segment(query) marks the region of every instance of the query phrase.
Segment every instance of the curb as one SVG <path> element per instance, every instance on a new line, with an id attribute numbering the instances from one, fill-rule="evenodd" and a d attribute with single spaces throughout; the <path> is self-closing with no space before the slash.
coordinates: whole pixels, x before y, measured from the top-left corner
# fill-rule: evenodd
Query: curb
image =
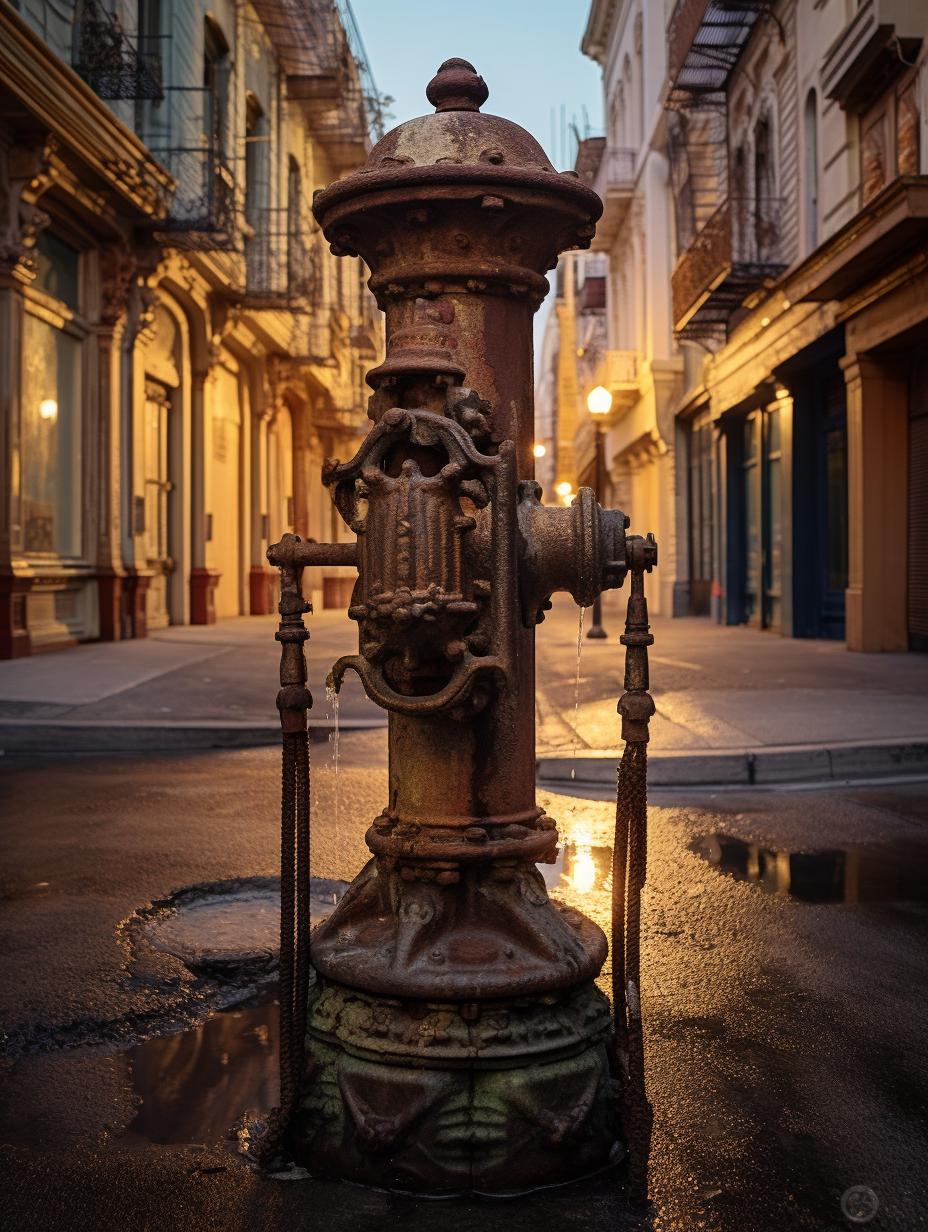
<path id="1" fill-rule="evenodd" d="M 0 723 L 0 753 L 52 755 L 79 753 L 108 753 L 251 748 L 279 744 L 281 731 L 279 722 L 227 721 L 179 722 L 173 723 L 137 721 L 123 724 L 34 720 L 21 720 L 15 723 Z M 387 720 L 374 716 L 368 719 L 340 719 L 339 732 L 380 729 L 387 727 Z M 310 718 L 308 725 L 310 740 L 314 743 L 326 742 L 336 727 L 331 720 Z"/>
<path id="2" fill-rule="evenodd" d="M 825 745 L 768 746 L 751 749 L 678 753 L 654 751 L 648 757 L 648 783 L 653 787 L 753 786 L 757 785 L 841 782 L 851 778 L 920 777 L 928 776 L 928 739 L 913 739 Z M 539 784 L 582 786 L 614 786 L 620 750 L 608 753 L 595 751 L 576 756 L 544 755 L 536 760 L 536 774 Z"/>

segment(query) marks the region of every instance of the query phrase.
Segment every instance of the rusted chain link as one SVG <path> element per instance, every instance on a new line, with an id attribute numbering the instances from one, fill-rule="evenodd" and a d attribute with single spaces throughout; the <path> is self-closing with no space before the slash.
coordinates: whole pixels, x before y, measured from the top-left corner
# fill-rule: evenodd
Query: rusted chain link
<path id="1" fill-rule="evenodd" d="M 640 982 L 640 899 L 646 878 L 647 802 L 647 748 L 650 718 L 656 708 L 650 695 L 647 649 L 654 642 L 649 627 L 642 568 L 632 571 L 625 632 L 619 641 L 626 647 L 625 690 L 618 704 L 625 748 L 617 773 L 616 826 L 613 859 L 612 945 L 613 1010 L 617 1064 L 622 1082 L 622 1116 L 628 1152 L 628 1197 L 635 1202 L 646 1202 L 652 1115 L 646 1092 Z"/>
<path id="2" fill-rule="evenodd" d="M 302 568 L 287 563 L 280 567 L 281 589 L 279 606 L 280 622 L 276 638 L 281 644 L 280 685 L 277 700 L 282 732 L 280 946 L 279 979 L 280 1035 L 280 1093 L 278 1107 L 271 1113 L 260 1150 L 261 1162 L 267 1166 L 286 1164 L 286 1137 L 295 1108 L 303 1067 L 310 963 L 309 944 L 310 904 L 310 778 L 307 712 L 313 701 L 306 684 L 306 665 L 303 647 L 309 636 L 301 616 L 312 608 L 302 597 Z"/>

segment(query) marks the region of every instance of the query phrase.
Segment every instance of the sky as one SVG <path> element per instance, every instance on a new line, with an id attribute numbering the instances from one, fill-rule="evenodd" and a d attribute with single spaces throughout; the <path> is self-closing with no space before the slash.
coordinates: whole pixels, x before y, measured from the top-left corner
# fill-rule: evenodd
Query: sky
<path id="1" fill-rule="evenodd" d="M 586 0 L 396 0 L 350 0 L 378 89 L 394 98 L 388 127 L 434 110 L 425 98 L 425 88 L 441 62 L 454 56 L 468 59 L 485 79 L 491 95 L 481 110 L 505 116 L 529 130 L 560 169 L 573 165 L 573 147 L 561 136 L 574 119 L 582 137 L 603 132 L 600 67 L 581 53 L 580 43 L 590 7 Z M 541 324 L 550 304 L 550 296 L 536 318 L 536 352 L 539 344 Z"/>

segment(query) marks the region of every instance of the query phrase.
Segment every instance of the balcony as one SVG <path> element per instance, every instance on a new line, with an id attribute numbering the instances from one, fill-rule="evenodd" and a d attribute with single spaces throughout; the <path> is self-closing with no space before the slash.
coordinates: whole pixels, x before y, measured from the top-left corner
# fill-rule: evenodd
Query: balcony
<path id="1" fill-rule="evenodd" d="M 638 400 L 640 393 L 637 352 L 630 350 L 607 350 L 604 357 L 604 376 L 602 382 L 612 395 L 613 401 L 613 413 L 630 409 Z"/>
<path id="2" fill-rule="evenodd" d="M 928 175 L 897 177 L 871 200 L 847 224 L 826 240 L 790 275 L 786 290 L 791 302 L 840 300 L 854 294 L 904 261 L 925 250 L 928 245 Z"/>
<path id="3" fill-rule="evenodd" d="M 293 211 L 285 207 L 261 210 L 254 224 L 254 231 L 246 244 L 246 279 L 245 302 L 251 308 L 288 308 L 302 304 L 311 305 L 317 297 L 319 288 L 319 250 L 307 238 Z"/>
<path id="4" fill-rule="evenodd" d="M 603 202 L 603 214 L 597 225 L 596 233 L 591 244 L 591 251 L 609 251 L 614 244 L 634 196 L 636 151 L 632 149 L 606 146 L 592 180 L 592 186 Z"/>
<path id="5" fill-rule="evenodd" d="M 839 102 L 844 109 L 863 110 L 875 95 L 880 93 L 918 57 L 925 25 L 923 0 L 862 0 L 849 23 L 825 54 L 822 69 L 822 86 L 824 95 Z"/>
<path id="6" fill-rule="evenodd" d="M 170 234 L 170 243 L 178 247 L 205 251 L 234 249 L 237 245 L 235 200 L 236 188 L 234 176 L 226 162 L 212 144 L 188 147 L 151 148 L 154 155 L 169 170 L 178 185 L 169 216 L 158 224 L 158 231 Z"/>
<path id="7" fill-rule="evenodd" d="M 781 199 L 751 200 L 730 197 L 713 213 L 691 243 L 680 255 L 672 276 L 672 296 L 675 333 L 683 339 L 724 341 L 727 337 L 730 319 L 749 295 L 780 275 L 786 266 L 778 259 Z"/>
<path id="8" fill-rule="evenodd" d="M 254 0 L 254 8 L 264 29 L 271 41 L 286 78 L 288 97 L 322 109 L 336 106 L 340 100 L 347 74 L 347 62 L 345 36 L 332 0 Z"/>

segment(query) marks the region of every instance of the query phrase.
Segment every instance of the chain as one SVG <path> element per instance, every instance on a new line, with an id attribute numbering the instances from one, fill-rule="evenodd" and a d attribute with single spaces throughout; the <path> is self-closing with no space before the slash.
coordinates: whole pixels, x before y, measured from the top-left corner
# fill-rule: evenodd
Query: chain
<path id="1" fill-rule="evenodd" d="M 632 1201 L 643 1202 L 647 1200 L 648 1164 L 653 1113 L 646 1095 L 640 984 L 640 926 L 641 896 L 646 877 L 647 797 L 647 761 L 648 725 L 655 708 L 649 692 L 648 647 L 653 644 L 644 592 L 644 568 L 632 570 L 625 631 L 620 641 L 626 648 L 624 692 L 618 704 L 625 748 L 617 773 L 616 826 L 613 856 L 612 959 L 613 1010 L 617 1061 L 622 1081 L 622 1111 L 628 1151 L 628 1194 Z"/>
<path id="2" fill-rule="evenodd" d="M 281 586 L 279 607 L 280 621 L 276 639 L 281 643 L 280 686 L 277 699 L 282 731 L 280 943 L 279 982 L 280 1029 L 280 1093 L 278 1107 L 272 1111 L 259 1153 L 264 1165 L 284 1164 L 286 1135 L 296 1106 L 297 1094 L 304 1066 L 306 1022 L 310 964 L 309 943 L 310 911 L 310 778 L 307 712 L 313 701 L 306 684 L 306 665 L 303 646 L 309 635 L 301 616 L 312 608 L 302 597 L 302 569 L 289 564 L 280 567 Z"/>

